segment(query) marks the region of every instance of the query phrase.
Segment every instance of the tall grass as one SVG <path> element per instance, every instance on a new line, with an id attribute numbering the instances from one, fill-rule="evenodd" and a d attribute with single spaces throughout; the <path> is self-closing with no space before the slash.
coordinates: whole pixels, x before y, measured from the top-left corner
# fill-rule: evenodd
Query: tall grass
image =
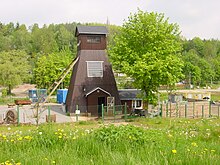
<path id="1" fill-rule="evenodd" d="M 111 125 L 105 126 L 103 125 L 95 129 L 90 126 L 82 125 L 42 125 L 39 127 L 10 127 L 4 128 L 0 135 L 0 162 L 5 163 L 7 160 L 12 162 L 30 165 L 46 165 L 55 164 L 64 165 L 68 164 L 72 165 L 77 164 L 102 164 L 111 165 L 126 164 L 130 165 L 143 164 L 151 164 L 155 165 L 168 164 L 218 164 L 220 160 L 220 151 L 219 144 L 220 137 L 219 120 L 215 119 L 188 120 L 172 119 L 159 119 L 140 119 L 128 125 L 123 125 L 117 126 Z"/>

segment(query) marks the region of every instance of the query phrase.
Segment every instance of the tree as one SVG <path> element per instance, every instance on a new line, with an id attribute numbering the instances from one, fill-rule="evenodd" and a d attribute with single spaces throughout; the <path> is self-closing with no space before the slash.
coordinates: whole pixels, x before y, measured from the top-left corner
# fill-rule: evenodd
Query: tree
<path id="1" fill-rule="evenodd" d="M 13 36 L 13 41 L 12 39 L 13 44 L 13 48 L 17 50 L 19 49 L 22 50 L 26 50 L 27 53 L 28 51 L 28 49 L 30 41 L 30 35 L 28 31 L 27 30 L 25 25 L 17 25 L 17 27 L 12 36 Z"/>
<path id="2" fill-rule="evenodd" d="M 70 63 L 73 59 L 71 52 L 64 51 L 59 53 L 54 53 L 47 55 L 43 55 L 37 59 L 36 66 L 34 70 L 34 74 L 35 82 L 39 88 L 48 88 L 51 84 L 57 80 L 60 75 L 64 70 Z M 63 85 L 64 87 L 67 86 L 70 80 L 70 75 L 64 79 Z"/>
<path id="3" fill-rule="evenodd" d="M 11 50 L 13 51 L 5 52 L 0 52 L 0 84 L 8 88 L 8 94 L 11 94 L 11 90 L 17 85 L 21 84 L 21 83 L 29 80 L 30 76 L 29 74 L 30 66 L 28 62 L 28 56 L 24 51 L 16 50 Z"/>
<path id="4" fill-rule="evenodd" d="M 153 13 L 144 12 L 139 10 L 136 14 L 131 14 L 127 21 L 123 25 L 120 33 L 114 39 L 113 45 L 110 45 L 109 52 L 111 60 L 115 69 L 119 70 L 127 75 L 132 78 L 133 78 L 135 87 L 141 89 L 148 109 L 148 103 L 152 103 L 154 102 L 160 85 L 167 85 L 172 86 L 183 76 L 182 71 L 183 64 L 180 58 L 180 53 L 182 48 L 179 35 L 179 30 L 177 24 L 169 24 L 167 18 L 166 20 L 163 14 Z"/>
<path id="5" fill-rule="evenodd" d="M 75 37 L 73 36 L 74 34 L 70 32 L 66 29 L 64 25 L 59 25 L 58 28 L 59 28 L 56 32 L 56 41 L 59 48 L 59 51 L 69 49 L 71 48 L 71 40 Z"/>
<path id="6" fill-rule="evenodd" d="M 183 72 L 187 81 L 188 81 L 189 85 L 191 85 L 191 83 L 195 85 L 200 85 L 201 81 L 201 70 L 199 64 L 199 62 L 201 58 L 197 53 L 197 51 L 193 49 L 190 49 L 189 52 L 187 52 L 183 53 L 182 59 L 183 57 L 184 65 Z"/>
<path id="7" fill-rule="evenodd" d="M 41 28 L 40 29 L 36 23 L 32 28 L 31 40 L 32 46 L 31 52 L 46 54 L 52 53 L 53 52 L 57 52 L 58 50 L 58 46 L 55 39 L 55 35 L 53 29 L 54 28 L 49 28 L 45 25 Z M 52 27 L 51 25 L 50 27 Z"/>

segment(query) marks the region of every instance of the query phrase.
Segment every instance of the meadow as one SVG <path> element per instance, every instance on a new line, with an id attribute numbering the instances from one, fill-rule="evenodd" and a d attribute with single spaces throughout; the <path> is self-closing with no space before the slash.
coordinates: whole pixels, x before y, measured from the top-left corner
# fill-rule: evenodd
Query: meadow
<path id="1" fill-rule="evenodd" d="M 55 164 L 60 165 L 88 164 L 103 165 L 140 165 L 144 164 L 153 165 L 169 164 L 200 165 L 206 164 L 215 165 L 219 164 L 220 160 L 220 120 L 215 118 L 203 119 L 193 119 L 155 118 L 151 119 L 147 118 L 135 118 L 126 123 L 106 124 L 96 121 L 91 121 L 74 123 L 60 124 L 45 124 L 38 126 L 24 125 L 26 126 L 14 126 L 8 125 L 4 126 L 0 126 L 0 165 L 51 165 Z"/>

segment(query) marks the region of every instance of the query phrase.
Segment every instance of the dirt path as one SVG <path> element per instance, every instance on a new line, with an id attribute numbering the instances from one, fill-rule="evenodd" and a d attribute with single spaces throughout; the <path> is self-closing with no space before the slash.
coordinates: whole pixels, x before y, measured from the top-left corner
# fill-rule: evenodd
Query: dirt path
<path id="1" fill-rule="evenodd" d="M 32 84 L 21 84 L 23 85 L 19 85 L 11 91 L 13 92 L 11 93 L 15 94 L 16 97 L 28 97 L 28 91 L 31 89 L 36 89 L 36 85 Z"/>

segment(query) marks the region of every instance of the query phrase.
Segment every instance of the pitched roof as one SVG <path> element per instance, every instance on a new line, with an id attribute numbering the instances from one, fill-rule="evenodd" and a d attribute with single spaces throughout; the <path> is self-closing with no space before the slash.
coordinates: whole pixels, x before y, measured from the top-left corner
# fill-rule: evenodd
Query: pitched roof
<path id="1" fill-rule="evenodd" d="M 118 90 L 120 99 L 123 100 L 142 100 L 142 99 L 138 97 L 141 93 L 141 90 L 137 89 L 120 89 L 122 90 Z"/>
<path id="2" fill-rule="evenodd" d="M 106 27 L 104 26 L 84 26 L 78 25 L 76 28 L 75 36 L 78 36 L 80 34 L 108 34 L 108 31 Z"/>
<path id="3" fill-rule="evenodd" d="M 92 93 L 98 90 L 99 90 L 105 93 L 110 96 L 111 96 L 111 94 L 103 89 L 99 87 L 96 88 L 92 90 L 86 94 L 86 97 Z"/>

